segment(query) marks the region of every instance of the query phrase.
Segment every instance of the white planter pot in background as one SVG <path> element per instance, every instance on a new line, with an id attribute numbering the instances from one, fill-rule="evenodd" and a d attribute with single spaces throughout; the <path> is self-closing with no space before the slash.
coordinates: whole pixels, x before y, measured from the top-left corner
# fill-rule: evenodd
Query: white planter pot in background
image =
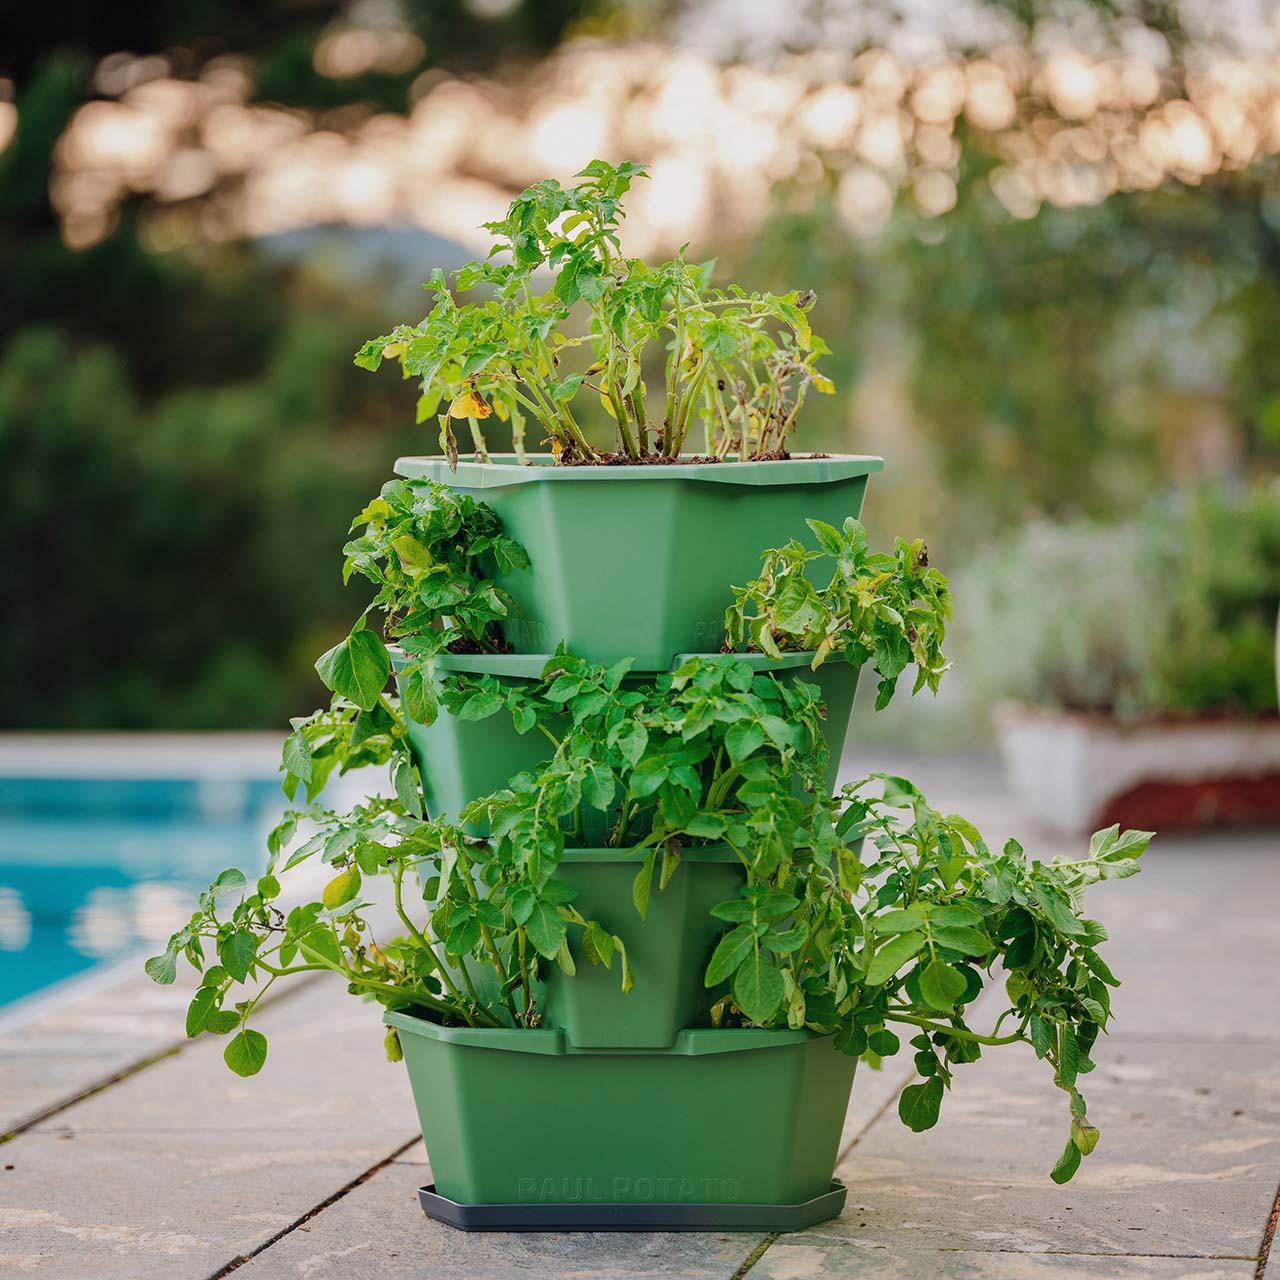
<path id="1" fill-rule="evenodd" d="M 996 718 L 999 746 L 1010 787 L 1046 826 L 1071 834 L 1095 828 L 1115 803 L 1149 783 L 1168 788 L 1205 789 L 1205 784 L 1237 784 L 1250 798 L 1251 812 L 1274 795 L 1275 820 L 1280 818 L 1280 719 L 1238 720 L 1227 718 L 1176 720 L 1127 724 L 1099 715 L 1070 714 L 1011 705 L 998 711 Z M 1221 798 L 1205 800 L 1203 825 L 1214 825 L 1221 817 Z"/>

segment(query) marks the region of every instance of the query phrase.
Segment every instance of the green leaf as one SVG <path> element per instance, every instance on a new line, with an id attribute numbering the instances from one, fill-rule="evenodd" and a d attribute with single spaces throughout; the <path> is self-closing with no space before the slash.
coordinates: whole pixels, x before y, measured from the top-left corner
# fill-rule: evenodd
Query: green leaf
<path id="1" fill-rule="evenodd" d="M 735 972 L 755 943 L 755 930 L 744 922 L 725 934 L 719 941 L 713 953 L 705 974 L 704 983 L 705 987 L 714 987 Z"/>
<path id="2" fill-rule="evenodd" d="M 650 850 L 646 856 L 644 862 L 633 883 L 632 899 L 636 909 L 642 920 L 646 917 L 651 887 L 657 856 L 657 850 Z"/>
<path id="3" fill-rule="evenodd" d="M 1069 937 L 1080 936 L 1086 931 L 1081 921 L 1072 911 L 1068 901 L 1056 890 L 1043 884 L 1036 884 L 1033 890 L 1036 900 L 1058 932 Z"/>
<path id="4" fill-rule="evenodd" d="M 239 1076 L 248 1077 L 256 1074 L 262 1069 L 267 1057 L 267 1041 L 265 1036 L 254 1030 L 243 1030 L 234 1036 L 228 1043 L 224 1051 L 224 1059 L 228 1067 Z"/>
<path id="5" fill-rule="evenodd" d="M 439 705 L 433 683 L 422 669 L 413 669 L 403 679 L 401 685 L 401 694 L 404 707 L 409 717 L 416 722 L 429 726 L 434 723 L 438 715 Z"/>
<path id="6" fill-rule="evenodd" d="M 501 710 L 505 704 L 502 691 L 498 689 L 480 689 L 458 708 L 455 714 L 456 719 L 464 721 L 477 721 L 487 718 Z"/>
<path id="7" fill-rule="evenodd" d="M 367 712 L 377 705 L 390 673 L 390 659 L 383 641 L 371 631 L 361 627 L 317 660 L 315 669 L 327 687 Z"/>
<path id="8" fill-rule="evenodd" d="M 1074 1117 L 1071 1131 L 1072 1141 L 1083 1155 L 1090 1155 L 1096 1147 L 1100 1134 L 1098 1128 L 1082 1117 Z"/>
<path id="9" fill-rule="evenodd" d="M 1090 997 L 1081 997 L 1081 1004 L 1093 1022 L 1100 1026 L 1105 1024 L 1107 1017 L 1107 1012 L 1099 1001 Z"/>
<path id="10" fill-rule="evenodd" d="M 734 972 L 732 987 L 734 1000 L 747 1018 L 759 1025 L 764 1025 L 776 1014 L 785 997 L 785 984 L 781 972 L 766 960 L 759 950 L 753 950 Z"/>
<path id="11" fill-rule="evenodd" d="M 643 756 L 648 744 L 648 733 L 643 724 L 633 720 L 626 723 L 617 733 L 615 744 L 624 761 L 633 769 Z"/>
<path id="12" fill-rule="evenodd" d="M 876 933 L 885 935 L 907 933 L 917 931 L 923 927 L 925 916 L 923 908 L 917 903 L 908 908 L 890 911 L 873 918 L 871 922 Z"/>
<path id="13" fill-rule="evenodd" d="M 597 763 L 592 765 L 583 781 L 583 798 L 591 805 L 600 810 L 607 810 L 612 802 L 616 791 L 616 784 L 613 772 L 603 765 Z"/>
<path id="14" fill-rule="evenodd" d="M 325 887 L 322 893 L 322 902 L 325 908 L 334 910 L 355 898 L 361 887 L 361 876 L 358 867 L 353 864 L 330 881 Z"/>
<path id="15" fill-rule="evenodd" d="M 395 769 L 393 776 L 393 784 L 398 799 L 408 813 L 417 818 L 422 818 L 424 813 L 421 792 L 419 788 L 414 767 L 407 759 L 401 759 Z"/>
<path id="16" fill-rule="evenodd" d="M 868 1035 L 868 1047 L 872 1052 L 881 1057 L 891 1057 L 900 1050 L 900 1041 L 897 1035 L 889 1029 L 881 1027 Z"/>
<path id="17" fill-rule="evenodd" d="M 584 953 L 590 963 L 602 965 L 610 969 L 614 952 L 614 939 L 597 921 L 591 921 L 584 930 L 582 940 Z"/>
<path id="18" fill-rule="evenodd" d="M 1033 1048 L 1038 1058 L 1043 1059 L 1047 1056 L 1052 1046 L 1052 1031 L 1049 1023 L 1038 1014 L 1034 1013 L 1029 1018 L 1029 1029 Z"/>
<path id="19" fill-rule="evenodd" d="M 957 969 L 942 961 L 935 959 L 925 967 L 920 977 L 920 990 L 927 1004 L 941 1012 L 949 1012 L 964 993 L 967 984 L 964 977 Z"/>
<path id="20" fill-rule="evenodd" d="M 396 1028 L 390 1027 L 384 1037 L 384 1048 L 388 1062 L 400 1062 L 403 1058 L 403 1052 Z"/>
<path id="21" fill-rule="evenodd" d="M 202 986 L 196 992 L 189 1005 L 186 1016 L 185 1027 L 187 1038 L 194 1038 L 205 1028 L 211 1013 L 215 1010 L 220 994 L 216 987 Z"/>
<path id="22" fill-rule="evenodd" d="M 914 1132 L 922 1132 L 931 1128 L 938 1122 L 944 1089 L 943 1082 L 939 1077 L 933 1076 L 922 1083 L 904 1088 L 899 1099 L 898 1112 L 903 1123 Z"/>
<path id="23" fill-rule="evenodd" d="M 529 940 L 540 954 L 548 960 L 555 959 L 566 936 L 566 923 L 560 912 L 554 905 L 538 900 L 534 904 L 531 912 L 524 926 Z"/>
<path id="24" fill-rule="evenodd" d="M 959 951 L 966 955 L 979 956 L 989 954 L 995 947 L 990 938 L 980 930 L 965 926 L 942 926 L 932 929 L 933 940 L 939 945 Z"/>
<path id="25" fill-rule="evenodd" d="M 735 764 L 741 761 L 765 744 L 765 733 L 760 724 L 753 720 L 740 720 L 731 725 L 725 736 L 725 745 L 731 759 Z"/>
<path id="26" fill-rule="evenodd" d="M 258 944 L 258 937 L 248 930 L 236 929 L 218 944 L 219 960 L 233 979 L 237 982 L 244 982 L 252 965 Z"/>
<path id="27" fill-rule="evenodd" d="M 285 740 L 282 751 L 282 762 L 285 769 L 305 782 L 310 782 L 312 775 L 312 752 L 305 736 L 300 730 L 295 730 Z"/>
<path id="28" fill-rule="evenodd" d="M 814 534 L 823 550 L 828 554 L 834 556 L 840 556 L 842 551 L 842 542 L 839 532 L 832 526 L 822 521 L 815 519 L 806 519 L 805 523 Z"/>
<path id="29" fill-rule="evenodd" d="M 1064 1184 L 1072 1178 L 1080 1166 L 1081 1158 L 1081 1151 L 1073 1140 L 1069 1140 L 1065 1148 L 1050 1174 L 1051 1179 L 1058 1184 Z"/>
<path id="30" fill-rule="evenodd" d="M 1069 1024 L 1063 1024 L 1059 1029 L 1059 1051 L 1058 1082 L 1065 1088 L 1073 1088 L 1079 1072 L 1081 1055 L 1077 1038 L 1074 1030 Z"/>
<path id="31" fill-rule="evenodd" d="M 914 932 L 895 937 L 875 953 L 867 973 L 867 981 L 870 986 L 880 986 L 893 977 L 907 962 L 915 957 L 924 947 L 926 940 L 924 933 Z"/>
<path id="32" fill-rule="evenodd" d="M 215 899 L 221 899 L 244 891 L 247 882 L 242 872 L 232 867 L 220 873 L 210 887 L 210 892 Z"/>
<path id="33" fill-rule="evenodd" d="M 144 971 L 155 982 L 162 985 L 171 985 L 176 979 L 176 968 L 177 956 L 173 950 L 167 950 L 163 954 L 149 959 L 145 962 Z"/>
<path id="34" fill-rule="evenodd" d="M 725 833 L 726 827 L 724 819 L 717 814 L 702 812 L 694 815 L 685 826 L 688 836 L 705 839 L 717 839 Z"/>

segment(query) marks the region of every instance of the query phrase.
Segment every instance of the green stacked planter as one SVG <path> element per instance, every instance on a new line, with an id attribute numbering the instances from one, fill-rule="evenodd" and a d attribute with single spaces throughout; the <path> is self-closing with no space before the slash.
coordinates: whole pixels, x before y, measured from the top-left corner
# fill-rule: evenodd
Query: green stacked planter
<path id="1" fill-rule="evenodd" d="M 472 1218 L 475 1226 L 566 1225 L 621 1228 L 640 1224 L 719 1229 L 798 1228 L 839 1213 L 844 1194 L 831 1181 L 856 1061 L 834 1049 L 830 1039 L 805 1032 L 684 1029 L 669 1050 L 574 1051 L 561 1030 L 485 1030 L 446 1028 L 395 1012 L 384 1018 L 399 1031 L 435 1181 L 425 1201 L 446 1217 L 451 1206 L 487 1207 L 494 1212 Z"/>
<path id="2" fill-rule="evenodd" d="M 427 1213 L 457 1226 L 512 1229 L 629 1228 L 783 1229 L 808 1225 L 839 1212 L 844 1190 L 830 1182 L 855 1062 L 809 1032 L 714 1030 L 707 1026 L 713 999 L 701 980 L 722 925 L 709 908 L 736 894 L 746 873 L 732 849 L 682 848 L 682 865 L 664 890 L 653 889 L 643 922 L 631 901 L 638 859 L 622 849 L 567 849 L 556 876 L 576 889 L 578 910 L 625 938 L 635 989 L 621 993 L 618 970 L 592 966 L 577 952 L 574 978 L 549 965 L 541 983 L 541 1030 L 448 1029 L 402 1013 L 386 1015 L 400 1036 L 436 1182 L 422 1193 Z M 398 474 L 435 480 L 489 503 L 530 556 L 532 569 L 498 581 L 517 605 L 505 632 L 514 652 L 503 655 L 441 655 L 439 673 L 489 673 L 504 681 L 537 680 L 558 642 L 589 662 L 634 659 L 631 680 L 648 679 L 719 647 L 731 587 L 757 576 L 762 552 L 802 533 L 806 516 L 836 524 L 859 513 L 869 475 L 884 465 L 875 458 L 835 457 L 766 463 L 578 468 L 461 463 L 453 474 L 440 459 L 400 458 Z M 433 725 L 408 727 L 430 814 L 456 816 L 465 805 L 547 758 L 541 734 L 519 735 L 503 712 L 483 721 L 457 721 L 443 711 Z M 859 673 L 835 660 L 811 672 L 807 656 L 722 655 L 783 679 L 817 682 L 827 705 L 828 787 L 834 787 Z M 611 815 L 588 814 L 585 839 L 603 845 Z M 533 1114 L 522 1099 L 541 1099 Z"/>
<path id="3" fill-rule="evenodd" d="M 548 740 L 536 731 L 520 735 L 503 711 L 481 721 L 458 720 L 443 711 L 431 726 L 409 722 L 410 743 L 422 778 L 428 813 L 456 817 L 468 802 L 504 786 L 515 774 L 532 769 L 548 756 Z M 818 685 L 827 708 L 825 734 L 829 757 L 825 779 L 827 787 L 833 790 L 847 736 L 859 671 L 836 658 L 811 671 L 808 654 L 786 654 L 780 662 L 761 654 L 701 655 L 715 661 L 744 662 L 760 673 L 772 673 L 785 682 L 804 680 Z M 437 659 L 438 674 L 491 674 L 504 683 L 538 680 L 550 655 L 511 654 L 493 655 L 442 655 Z M 589 810 L 587 839 L 603 840 L 606 827 L 605 815 Z M 676 653 L 670 669 L 677 669 L 691 654 Z M 651 680 L 654 676 L 637 673 L 628 681 Z M 393 662 L 399 667 L 404 659 L 393 650 Z M 472 834 L 485 835 L 481 828 L 472 828 Z"/>
<path id="4" fill-rule="evenodd" d="M 525 546 L 534 567 L 496 580 L 518 607 L 506 626 L 506 636 L 516 653 L 552 653 L 561 641 L 580 658 L 605 664 L 632 656 L 637 671 L 665 671 L 676 654 L 719 650 L 729 589 L 758 576 L 762 552 L 805 533 L 805 518 L 816 518 L 839 527 L 846 516 L 859 516 L 869 476 L 884 466 L 879 457 L 837 456 L 786 461 L 562 468 L 543 465 L 460 462 L 454 473 L 441 458 L 400 457 L 397 474 L 434 480 L 489 504 L 502 520 L 505 532 Z"/>

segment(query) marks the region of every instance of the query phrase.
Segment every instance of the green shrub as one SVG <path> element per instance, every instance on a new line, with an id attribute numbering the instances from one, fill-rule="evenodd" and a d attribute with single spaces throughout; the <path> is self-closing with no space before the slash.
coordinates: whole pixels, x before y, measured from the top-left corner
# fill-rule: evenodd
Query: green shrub
<path id="1" fill-rule="evenodd" d="M 1004 698 L 1067 710 L 1099 711 L 1130 717 L 1171 712 L 1232 712 L 1256 717 L 1276 710 L 1275 630 L 1280 598 L 1280 483 L 1247 488 L 1214 488 L 1148 505 L 1131 520 L 1107 524 L 1085 520 L 1029 527 L 980 556 L 959 579 L 955 595 L 967 604 L 956 620 L 958 661 L 972 696 L 985 703 Z"/>

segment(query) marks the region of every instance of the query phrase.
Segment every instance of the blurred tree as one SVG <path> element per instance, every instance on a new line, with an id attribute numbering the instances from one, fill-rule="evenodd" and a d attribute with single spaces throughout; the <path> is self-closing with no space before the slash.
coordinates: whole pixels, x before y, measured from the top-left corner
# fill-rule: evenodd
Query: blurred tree
<path id="1" fill-rule="evenodd" d="M 0 569 L 0 597 L 9 602 L 0 636 L 0 665 L 8 674 L 0 727 L 220 728 L 275 725 L 323 694 L 310 663 L 359 609 L 358 593 L 344 594 L 339 573 L 345 523 L 385 478 L 392 457 L 422 445 L 408 399 L 352 367 L 351 351 L 388 319 L 370 300 L 384 280 L 369 280 L 367 293 L 244 244 L 162 254 L 143 248 L 129 206 L 111 236 L 77 252 L 64 245 L 49 193 L 53 152 L 73 112 L 99 92 L 95 72 L 111 55 L 162 56 L 171 75 L 188 76 L 228 53 L 249 59 L 258 98 L 326 109 L 354 103 L 403 110 L 412 80 L 430 67 L 483 68 L 502 58 L 546 52 L 589 7 L 585 0 L 542 0 L 489 7 L 448 0 L 418 0 L 388 9 L 419 42 L 396 70 L 329 78 L 316 71 L 316 42 L 352 8 L 337 2 L 206 0 L 178 5 L 65 3 L 0 8 L 0 96 L 16 101 L 17 132 L 0 154 L 0 472 L 7 478 L 0 536 L 13 550 Z"/>

